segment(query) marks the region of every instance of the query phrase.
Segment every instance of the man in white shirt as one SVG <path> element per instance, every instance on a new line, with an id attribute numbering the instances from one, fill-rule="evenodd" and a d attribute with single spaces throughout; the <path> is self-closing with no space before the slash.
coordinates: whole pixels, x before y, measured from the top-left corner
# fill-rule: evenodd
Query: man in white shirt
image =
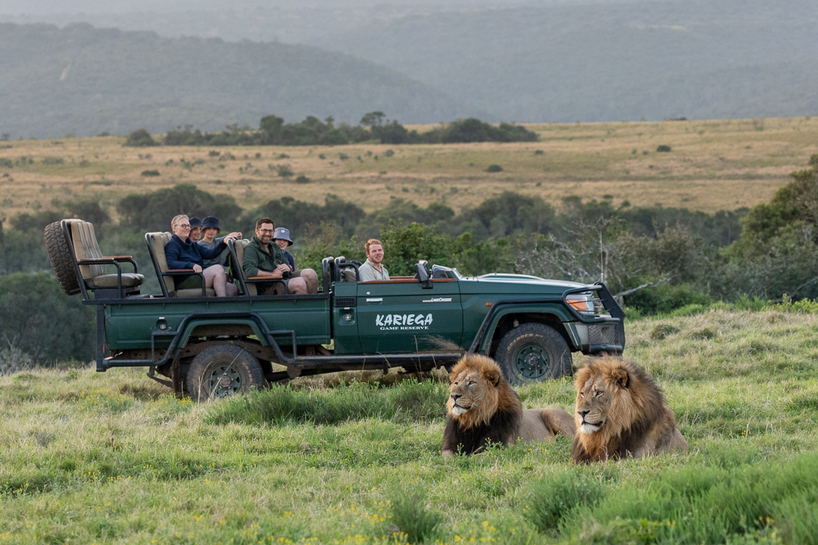
<path id="1" fill-rule="evenodd" d="M 366 282 L 378 280 L 390 280 L 387 269 L 382 264 L 384 253 L 382 242 L 377 239 L 370 239 L 365 243 L 365 248 L 367 259 L 359 268 L 359 274 L 360 282 Z"/>

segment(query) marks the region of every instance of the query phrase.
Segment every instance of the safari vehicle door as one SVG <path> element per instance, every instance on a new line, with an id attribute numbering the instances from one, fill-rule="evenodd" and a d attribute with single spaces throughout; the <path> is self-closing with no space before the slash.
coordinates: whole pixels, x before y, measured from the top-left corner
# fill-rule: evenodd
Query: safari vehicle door
<path id="1" fill-rule="evenodd" d="M 438 278 L 432 278 L 432 273 L 419 264 L 421 271 L 420 277 L 394 277 L 390 280 L 357 283 L 358 331 L 363 354 L 380 354 L 460 349 L 463 335 L 463 314 L 458 277 L 442 275 Z"/>

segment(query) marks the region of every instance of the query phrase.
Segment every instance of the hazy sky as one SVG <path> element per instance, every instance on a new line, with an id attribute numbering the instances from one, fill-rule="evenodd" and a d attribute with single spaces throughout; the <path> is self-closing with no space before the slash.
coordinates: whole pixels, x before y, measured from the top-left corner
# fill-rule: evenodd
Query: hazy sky
<path id="1" fill-rule="evenodd" d="M 618 0 L 233 0 L 228 3 L 221 0 L 29 0 L 0 0 L 0 13 L 11 15 L 45 15 L 61 13 L 118 14 L 141 12 L 171 12 L 193 10 L 232 11 L 258 7 L 269 8 L 276 7 L 294 9 L 319 6 L 325 6 L 342 9 L 346 7 L 387 5 L 392 6 L 413 6 L 428 5 L 432 6 L 455 5 L 469 6 L 482 5 L 556 4 L 587 3 L 595 2 L 606 3 Z"/>

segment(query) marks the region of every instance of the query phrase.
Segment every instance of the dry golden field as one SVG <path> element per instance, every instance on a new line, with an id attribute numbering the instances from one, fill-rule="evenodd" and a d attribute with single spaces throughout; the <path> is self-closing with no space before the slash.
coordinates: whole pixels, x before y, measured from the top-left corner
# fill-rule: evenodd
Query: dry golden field
<path id="1" fill-rule="evenodd" d="M 320 204 L 329 192 L 371 211 L 385 207 L 392 197 L 401 197 L 423 206 L 440 201 L 459 211 L 506 190 L 541 197 L 558 205 L 561 197 L 610 198 L 616 204 L 677 206 L 707 212 L 749 206 L 768 200 L 775 190 L 788 182 L 790 171 L 806 168 L 810 155 L 818 152 L 818 118 L 805 117 L 746 120 L 637 122 L 525 125 L 540 134 L 541 142 L 504 144 L 390 145 L 372 144 L 326 147 L 122 147 L 125 137 L 117 136 L 0 142 L 0 218 L 50 207 L 58 201 L 95 199 L 110 210 L 122 196 L 190 182 L 211 193 L 231 193 L 242 208 L 252 208 L 272 198 L 286 196 Z M 286 179 L 277 174 L 280 165 L 287 165 L 294 175 Z M 488 165 L 501 165 L 502 172 L 486 173 Z M 141 176 L 145 170 L 158 170 L 160 176 Z M 659 145 L 671 146 L 671 152 L 656 152 Z M 295 183 L 300 174 L 309 178 L 309 183 Z"/>

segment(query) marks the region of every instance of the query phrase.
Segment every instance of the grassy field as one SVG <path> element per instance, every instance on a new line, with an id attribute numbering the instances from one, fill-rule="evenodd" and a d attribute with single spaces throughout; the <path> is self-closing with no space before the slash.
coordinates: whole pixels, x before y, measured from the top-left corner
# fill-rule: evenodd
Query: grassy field
<path id="1" fill-rule="evenodd" d="M 89 369 L 41 370 L 0 377 L 0 543 L 328 543 L 479 542 L 530 543 L 813 543 L 818 531 L 818 340 L 818 315 L 769 310 L 757 312 L 717 309 L 694 315 L 629 321 L 627 356 L 645 367 L 659 382 L 691 448 L 687 454 L 576 467 L 570 463 L 570 441 L 518 446 L 474 457 L 445 460 L 439 455 L 447 390 L 441 376 L 419 383 L 413 380 L 377 387 L 378 381 L 348 383 L 333 377 L 316 378 L 207 406 L 176 398 L 136 370 L 113 370 L 101 375 Z M 520 387 L 524 406 L 573 406 L 573 386 L 568 380 Z"/>
<path id="2" fill-rule="evenodd" d="M 541 142 L 505 144 L 393 145 L 369 144 L 328 147 L 246 147 L 210 148 L 170 147 L 138 148 L 122 147 L 125 137 L 69 138 L 54 140 L 0 142 L 0 204 L 7 219 L 18 213 L 48 208 L 56 201 L 95 199 L 111 210 L 122 196 L 190 182 L 211 193 L 229 193 L 245 209 L 282 196 L 323 204 L 326 193 L 360 204 L 367 212 L 386 207 L 392 197 L 401 197 L 423 206 L 438 201 L 460 210 L 506 190 L 540 196 L 553 203 L 570 194 L 599 199 L 608 194 L 616 206 L 626 201 L 635 206 L 659 204 L 712 212 L 767 202 L 776 189 L 787 183 L 790 171 L 804 169 L 811 154 L 818 152 L 818 118 L 804 118 L 526 125 L 540 135 Z M 286 166 L 295 174 L 287 178 L 278 176 L 280 166 Z M 500 164 L 502 172 L 486 173 L 487 167 Z M 309 183 L 296 183 L 299 174 L 308 177 Z M 142 176 L 143 171 L 158 171 L 159 176 Z M 671 152 L 657 152 L 658 146 L 670 146 Z"/>

